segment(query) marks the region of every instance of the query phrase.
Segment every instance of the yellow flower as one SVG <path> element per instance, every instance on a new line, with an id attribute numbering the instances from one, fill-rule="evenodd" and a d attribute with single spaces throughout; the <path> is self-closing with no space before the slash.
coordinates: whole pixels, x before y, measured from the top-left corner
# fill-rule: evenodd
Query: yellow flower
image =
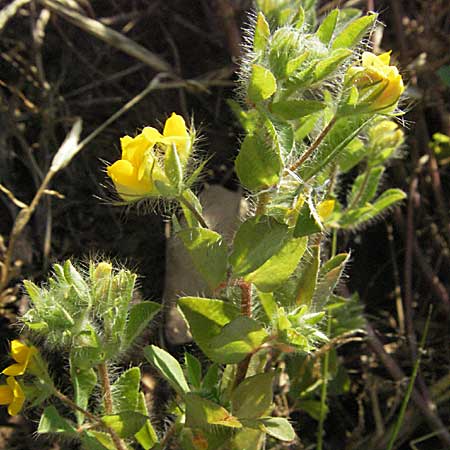
<path id="1" fill-rule="evenodd" d="M 390 51 L 378 56 L 370 52 L 364 52 L 362 56 L 362 66 L 352 67 L 348 70 L 348 75 L 358 89 L 371 88 L 375 89 L 370 97 L 370 109 L 374 111 L 387 109 L 392 110 L 397 106 L 399 99 L 405 88 L 402 78 L 396 66 L 390 66 Z"/>
<path id="2" fill-rule="evenodd" d="M 23 391 L 19 384 L 14 377 L 11 376 L 7 378 L 7 385 L 0 385 L 0 405 L 8 405 L 8 413 L 12 416 L 18 414 L 22 407 L 25 400 L 25 396 Z"/>
<path id="3" fill-rule="evenodd" d="M 126 136 L 121 138 L 122 158 L 107 168 L 107 173 L 112 180 L 120 197 L 126 201 L 135 201 L 147 197 L 160 196 L 155 181 L 167 183 L 167 178 L 155 153 L 154 147 L 157 143 L 162 147 L 169 145 L 175 145 L 183 165 L 187 162 L 191 147 L 191 137 L 186 128 L 184 119 L 173 112 L 171 117 L 167 119 L 162 134 L 153 127 L 145 127 L 139 135 L 135 137 Z"/>
<path id="4" fill-rule="evenodd" d="M 37 353 L 37 349 L 33 346 L 29 347 L 18 340 L 13 340 L 11 343 L 11 354 L 12 358 L 17 362 L 9 366 L 2 371 L 3 374 L 10 376 L 16 376 L 23 375 L 31 361 L 32 356 Z"/>
<path id="5" fill-rule="evenodd" d="M 335 200 L 331 199 L 327 200 L 325 200 L 319 203 L 316 207 L 317 212 L 321 220 L 324 221 L 330 217 L 333 212 L 335 205 Z"/>

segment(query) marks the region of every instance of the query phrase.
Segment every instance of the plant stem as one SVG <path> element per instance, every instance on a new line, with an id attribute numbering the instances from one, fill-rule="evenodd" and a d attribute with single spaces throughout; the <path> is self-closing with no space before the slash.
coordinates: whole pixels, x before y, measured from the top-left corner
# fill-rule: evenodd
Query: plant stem
<path id="1" fill-rule="evenodd" d="M 72 409 L 82 413 L 83 414 L 91 421 L 94 423 L 103 425 L 101 419 L 97 417 L 88 411 L 84 409 L 79 406 L 68 397 L 55 388 L 54 387 L 53 393 L 57 398 L 67 405 Z"/>
<path id="2" fill-rule="evenodd" d="M 320 408 L 320 413 L 318 430 L 317 443 L 317 450 L 322 450 L 323 446 L 324 424 L 326 416 L 326 407 L 327 393 L 328 381 L 329 359 L 329 352 L 332 350 L 330 349 L 324 354 L 322 378 L 323 377 L 321 389 Z M 331 332 L 331 315 L 329 311 L 328 316 L 327 331 L 328 337 Z"/>
<path id="3" fill-rule="evenodd" d="M 255 214 L 257 216 L 264 215 L 266 212 L 266 207 L 270 199 L 269 193 L 267 191 L 263 192 L 262 192 L 258 195 L 258 199 Z"/>
<path id="4" fill-rule="evenodd" d="M 55 388 L 53 390 L 53 394 L 64 403 L 72 409 L 80 412 L 84 414 L 95 426 L 99 425 L 105 428 L 110 435 L 113 442 L 117 450 L 127 450 L 124 443 L 114 430 L 103 422 L 101 418 L 97 417 L 88 411 L 80 407 L 68 397 Z"/>
<path id="5" fill-rule="evenodd" d="M 241 290 L 241 312 L 244 316 L 251 317 L 252 313 L 252 284 L 241 280 L 238 284 Z M 234 387 L 236 387 L 245 379 L 252 355 L 250 352 L 238 365 L 234 382 Z"/>
<path id="6" fill-rule="evenodd" d="M 111 389 L 110 381 L 106 364 L 105 361 L 97 366 L 102 386 L 103 390 L 104 398 L 105 410 L 106 414 L 112 414 L 113 410 L 112 400 Z"/>
<path id="7" fill-rule="evenodd" d="M 251 317 L 252 313 L 252 288 L 251 283 L 246 282 L 244 281 L 240 281 L 239 286 L 241 290 L 241 313 L 247 317 Z"/>
<path id="8" fill-rule="evenodd" d="M 289 171 L 295 172 L 313 153 L 322 142 L 323 140 L 333 127 L 337 120 L 337 115 L 335 115 L 323 130 L 305 153 L 303 153 L 301 157 L 289 167 Z"/>
<path id="9" fill-rule="evenodd" d="M 209 227 L 204 218 L 203 217 L 189 201 L 181 195 L 177 198 L 179 202 L 186 206 L 189 210 L 195 217 L 202 226 L 203 227 L 208 229 Z"/>

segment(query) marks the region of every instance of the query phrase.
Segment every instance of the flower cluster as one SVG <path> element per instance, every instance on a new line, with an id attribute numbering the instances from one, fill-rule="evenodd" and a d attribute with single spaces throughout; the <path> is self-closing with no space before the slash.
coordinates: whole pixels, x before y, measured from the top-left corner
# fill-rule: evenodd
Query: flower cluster
<path id="1" fill-rule="evenodd" d="M 20 384 L 16 381 L 15 376 L 23 375 L 27 369 L 33 362 L 33 355 L 37 354 L 37 350 L 34 346 L 29 347 L 18 340 L 13 340 L 11 343 L 11 357 L 14 359 L 15 363 L 9 366 L 2 371 L 2 374 L 8 375 L 6 382 L 6 384 L 0 385 L 0 405 L 8 405 L 8 413 L 11 415 L 15 415 L 19 413 L 25 400 L 25 395 Z"/>
<path id="2" fill-rule="evenodd" d="M 168 147 L 176 150 L 181 167 L 185 167 L 191 153 L 194 134 L 187 130 L 184 118 L 173 112 L 171 116 L 166 120 L 163 133 L 152 127 L 145 127 L 140 134 L 135 137 L 125 136 L 121 138 L 122 158 L 107 168 L 108 175 L 112 180 L 119 195 L 125 202 L 131 202 L 150 197 L 157 197 L 161 195 L 161 186 L 170 186 L 170 178 L 167 174 L 167 169 L 164 158 L 159 156 L 165 154 Z"/>

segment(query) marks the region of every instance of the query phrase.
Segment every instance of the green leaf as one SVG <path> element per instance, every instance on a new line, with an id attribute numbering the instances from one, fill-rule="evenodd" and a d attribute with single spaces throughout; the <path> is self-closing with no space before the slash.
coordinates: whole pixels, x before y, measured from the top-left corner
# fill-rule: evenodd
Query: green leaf
<path id="1" fill-rule="evenodd" d="M 309 51 L 305 51 L 298 56 L 288 61 L 286 68 L 286 76 L 290 76 L 296 72 L 306 60 L 308 57 L 310 53 Z"/>
<path id="2" fill-rule="evenodd" d="M 327 302 L 333 292 L 341 277 L 346 264 L 349 258 L 349 254 L 343 253 L 344 254 L 339 254 L 332 258 L 323 265 L 319 272 L 319 281 L 316 288 L 313 299 L 313 303 L 317 311 L 320 311 Z"/>
<path id="3" fill-rule="evenodd" d="M 291 151 L 293 147 L 294 143 L 294 134 L 292 125 L 288 122 L 284 120 L 277 118 L 271 114 L 267 114 L 264 122 L 264 126 L 273 143 L 277 151 L 277 154 L 280 158 L 281 163 L 282 161 L 281 156 L 287 156 Z"/>
<path id="4" fill-rule="evenodd" d="M 268 292 L 258 291 L 258 297 L 261 304 L 264 310 L 268 323 L 270 323 L 277 314 L 278 307 L 276 301 L 272 292 Z"/>
<path id="5" fill-rule="evenodd" d="M 185 364 L 187 371 L 187 379 L 190 385 L 197 389 L 201 387 L 202 373 L 202 369 L 200 361 L 194 356 L 187 352 L 185 354 Z"/>
<path id="6" fill-rule="evenodd" d="M 279 152 L 275 149 L 273 145 L 268 144 L 264 139 L 257 135 L 247 135 L 242 143 L 241 148 L 235 162 L 235 170 L 243 186 L 250 190 L 260 190 L 275 185 L 279 180 L 280 172 L 282 168 L 282 161 Z"/>
<path id="7" fill-rule="evenodd" d="M 201 385 L 201 389 L 206 392 L 210 392 L 220 384 L 218 383 L 223 383 L 223 377 L 220 381 L 220 368 L 217 363 L 213 363 L 208 369 L 202 381 Z"/>
<path id="8" fill-rule="evenodd" d="M 121 374 L 119 378 L 114 383 L 111 388 L 112 394 L 113 412 L 117 413 L 128 410 L 135 411 L 137 407 L 139 394 L 141 375 L 140 369 L 137 367 L 132 367 Z"/>
<path id="9" fill-rule="evenodd" d="M 71 357 L 70 371 L 74 394 L 74 402 L 81 408 L 86 409 L 87 407 L 90 396 L 97 382 L 97 376 L 95 370 L 92 368 L 79 368 L 74 365 Z M 80 425 L 84 422 L 84 414 L 78 411 L 76 411 L 77 424 Z"/>
<path id="10" fill-rule="evenodd" d="M 132 306 L 126 326 L 125 338 L 123 344 L 123 348 L 125 349 L 132 345 L 136 338 L 138 338 L 148 324 L 160 309 L 162 305 L 149 301 L 145 301 Z"/>
<path id="11" fill-rule="evenodd" d="M 233 244 L 233 251 L 230 257 L 230 261 L 233 267 L 235 276 L 243 276 L 255 271 L 280 250 L 288 233 L 288 227 L 267 216 L 250 218 L 241 225 L 236 234 Z"/>
<path id="12" fill-rule="evenodd" d="M 329 43 L 333 35 L 339 15 L 339 10 L 335 9 L 326 17 L 320 26 L 316 34 L 320 41 L 325 44 Z"/>
<path id="13" fill-rule="evenodd" d="M 181 367 L 177 360 L 174 357 L 164 350 L 153 345 L 151 345 L 144 348 L 144 354 L 147 359 L 162 375 L 169 383 L 175 391 L 182 395 L 186 394 L 190 390 Z"/>
<path id="14" fill-rule="evenodd" d="M 252 72 L 250 78 L 248 89 L 248 96 L 250 100 L 254 103 L 258 103 L 271 97 L 275 92 L 277 88 L 276 80 L 273 74 L 267 69 L 261 66 L 254 64 L 252 67 Z"/>
<path id="15" fill-rule="evenodd" d="M 368 168 L 369 173 L 365 172 L 358 176 L 353 184 L 351 192 L 347 202 L 354 207 L 360 207 L 371 201 L 376 194 L 381 177 L 385 169 L 382 165 L 374 168 Z M 355 199 L 357 199 L 356 203 L 354 204 Z"/>
<path id="16" fill-rule="evenodd" d="M 257 18 L 254 36 L 253 43 L 253 48 L 255 52 L 263 52 L 266 48 L 270 34 L 270 30 L 269 25 L 263 13 L 259 11 Z"/>
<path id="17" fill-rule="evenodd" d="M 67 433 L 76 436 L 77 434 L 76 429 L 58 413 L 57 409 L 53 405 L 45 408 L 43 412 L 39 423 L 37 432 L 40 434 L 51 433 Z"/>
<path id="18" fill-rule="evenodd" d="M 82 434 L 81 440 L 83 444 L 83 449 L 90 450 L 117 450 L 109 434 L 105 432 L 93 431 L 89 431 Z"/>
<path id="19" fill-rule="evenodd" d="M 257 128 L 257 123 L 259 118 L 259 114 L 258 110 L 254 108 L 248 110 L 244 110 L 237 101 L 231 99 L 227 99 L 227 103 L 230 108 L 238 120 L 244 130 L 249 134 L 254 134 Z"/>
<path id="20" fill-rule="evenodd" d="M 155 444 L 159 442 L 158 437 L 150 421 L 151 420 L 147 420 L 141 429 L 134 436 L 137 441 L 145 450 L 149 450 L 154 447 Z M 139 393 L 137 409 L 142 415 L 149 416 L 144 394 L 141 392 Z"/>
<path id="21" fill-rule="evenodd" d="M 235 363 L 240 361 L 249 353 L 255 350 L 267 338 L 267 334 L 262 326 L 257 322 L 247 317 L 242 316 L 238 308 L 231 304 L 220 300 L 190 297 L 179 298 L 179 305 L 189 324 L 194 339 L 204 353 L 215 362 L 224 363 Z"/>
<path id="22" fill-rule="evenodd" d="M 313 131 L 315 126 L 322 114 L 318 113 L 317 114 L 313 114 L 309 116 L 306 116 L 298 120 L 298 126 L 296 129 L 294 134 L 296 142 L 300 143 L 301 141 Z"/>
<path id="23" fill-rule="evenodd" d="M 323 103 L 318 101 L 312 100 L 284 100 L 272 104 L 271 109 L 273 113 L 281 117 L 286 120 L 292 120 L 296 119 L 312 114 L 321 110 L 327 106 Z"/>
<path id="24" fill-rule="evenodd" d="M 267 413 L 272 404 L 273 394 L 272 383 L 273 385 L 274 372 L 269 372 L 267 373 L 257 374 L 242 381 L 234 391 L 231 398 L 232 410 L 233 414 L 240 419 L 254 419 L 262 416 Z"/>
<path id="25" fill-rule="evenodd" d="M 313 297 L 317 282 L 319 266 L 320 266 L 320 246 L 316 245 L 310 247 L 309 251 L 311 253 L 305 264 L 302 268 L 302 272 L 298 281 L 296 292 L 296 304 L 301 305 L 310 305 Z"/>
<path id="26" fill-rule="evenodd" d="M 182 202 L 180 202 L 187 225 L 190 228 L 199 227 L 200 225 L 197 219 L 190 209 L 186 207 L 186 205 Z M 199 200 L 195 194 L 189 189 L 188 189 L 183 192 L 182 196 L 192 205 L 199 214 L 202 214 L 202 206 Z"/>
<path id="27" fill-rule="evenodd" d="M 406 198 L 406 194 L 402 191 L 398 189 L 389 189 L 379 196 L 374 204 L 367 204 L 365 206 L 346 212 L 339 220 L 339 225 L 343 228 L 351 228 L 373 219 L 390 207 L 396 203 Z"/>
<path id="28" fill-rule="evenodd" d="M 267 434 L 276 439 L 287 442 L 295 439 L 296 435 L 294 430 L 292 426 L 287 419 L 279 417 L 272 417 L 268 418 L 263 418 L 258 421 L 261 425 L 261 429 Z"/>
<path id="29" fill-rule="evenodd" d="M 121 438 L 129 438 L 134 436 L 138 432 L 139 432 L 146 422 L 147 420 L 147 416 L 137 412 L 133 411 L 124 411 L 120 413 L 112 415 L 106 415 L 102 417 L 102 421 L 108 426 L 112 428 Z"/>
<path id="30" fill-rule="evenodd" d="M 220 334 L 214 337 L 207 343 L 199 346 L 204 351 L 207 356 L 215 362 L 225 364 L 235 364 L 243 360 L 249 354 L 253 352 L 261 346 L 267 338 L 268 335 L 263 326 L 251 318 L 244 316 L 240 316 L 224 326 Z"/>
<path id="31" fill-rule="evenodd" d="M 332 45 L 332 49 L 345 48 L 351 48 L 355 46 L 360 43 L 361 38 L 366 34 L 377 18 L 379 16 L 376 14 L 370 14 L 355 20 L 350 23 L 334 40 Z"/>
<path id="32" fill-rule="evenodd" d="M 317 212 L 312 204 L 312 203 L 309 199 L 305 201 L 300 210 L 294 230 L 293 234 L 295 238 L 299 238 L 304 236 L 308 236 L 316 233 L 322 231 L 322 225 L 319 217 Z"/>
<path id="33" fill-rule="evenodd" d="M 226 278 L 227 270 L 227 247 L 220 234 L 208 229 L 197 227 L 196 228 L 184 229 L 176 234 L 182 240 L 192 259 L 194 266 L 206 281 L 211 289 L 215 288 Z"/>
<path id="34" fill-rule="evenodd" d="M 219 425 L 234 428 L 241 428 L 242 424 L 223 407 L 209 400 L 192 393 L 188 393 L 185 398 L 186 408 L 186 426 L 204 428 L 209 431 L 211 425 Z"/>
<path id="35" fill-rule="evenodd" d="M 197 344 L 201 345 L 221 333 L 222 327 L 241 314 L 239 309 L 231 303 L 220 300 L 197 297 L 183 297 L 178 300 L 178 304 L 186 318 L 190 326 L 191 331 Z"/>
<path id="36" fill-rule="evenodd" d="M 324 79 L 334 72 L 338 68 L 340 67 L 343 61 L 349 57 L 352 53 L 352 51 L 348 49 L 337 49 L 332 52 L 330 56 L 324 59 L 317 63 L 314 71 L 315 81 L 319 81 Z"/>
<path id="37" fill-rule="evenodd" d="M 167 146 L 165 154 L 164 164 L 165 168 L 165 172 L 167 177 L 175 191 L 179 193 L 181 192 L 183 175 L 183 169 L 177 149 L 175 144 Z"/>
<path id="38" fill-rule="evenodd" d="M 349 171 L 359 163 L 366 155 L 366 147 L 364 143 L 359 138 L 355 138 L 344 148 L 339 158 L 339 167 L 342 172 L 345 173 Z"/>
<path id="39" fill-rule="evenodd" d="M 374 209 L 377 215 L 382 212 L 386 209 L 390 207 L 394 204 L 406 198 L 406 194 L 402 190 L 398 189 L 388 189 L 379 196 L 373 206 Z"/>
<path id="40" fill-rule="evenodd" d="M 260 291 L 267 292 L 271 292 L 279 285 L 285 282 L 294 271 L 305 252 L 308 241 L 307 237 L 295 238 L 287 240 L 283 247 L 274 255 L 255 271 L 245 276 L 245 280 L 253 283 Z"/>

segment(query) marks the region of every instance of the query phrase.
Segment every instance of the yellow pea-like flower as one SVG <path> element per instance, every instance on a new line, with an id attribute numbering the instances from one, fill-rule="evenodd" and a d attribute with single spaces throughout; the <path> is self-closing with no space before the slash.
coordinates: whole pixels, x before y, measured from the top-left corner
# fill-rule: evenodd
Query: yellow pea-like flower
<path id="1" fill-rule="evenodd" d="M 155 182 L 168 183 L 162 164 L 155 151 L 156 143 L 164 152 L 164 146 L 175 145 L 182 164 L 186 165 L 192 146 L 192 140 L 183 118 L 175 113 L 170 116 L 167 120 L 164 127 L 163 134 L 153 127 L 145 127 L 140 134 L 135 137 L 125 136 L 121 138 L 122 158 L 107 168 L 107 173 L 112 180 L 120 197 L 126 201 L 134 201 L 149 197 L 156 197 L 160 195 Z"/>
<path id="2" fill-rule="evenodd" d="M 16 376 L 23 375 L 29 365 L 34 354 L 37 353 L 37 349 L 33 346 L 29 347 L 18 340 L 13 340 L 11 343 L 11 354 L 12 358 L 17 362 L 9 366 L 2 371 L 3 374 L 10 376 Z"/>
<path id="3" fill-rule="evenodd" d="M 377 90 L 370 102 L 370 109 L 374 111 L 383 110 L 392 110 L 396 108 L 401 95 L 405 89 L 402 77 L 397 67 L 390 65 L 390 51 L 377 56 L 369 51 L 362 54 L 361 66 L 355 66 L 350 68 L 347 75 L 358 89 L 369 88 L 379 86 L 379 91 Z"/>
<path id="4" fill-rule="evenodd" d="M 23 404 L 25 400 L 25 395 L 20 385 L 13 376 L 7 378 L 7 385 L 0 385 L 0 405 L 8 405 L 8 413 L 12 416 L 18 414 L 22 408 Z"/>

